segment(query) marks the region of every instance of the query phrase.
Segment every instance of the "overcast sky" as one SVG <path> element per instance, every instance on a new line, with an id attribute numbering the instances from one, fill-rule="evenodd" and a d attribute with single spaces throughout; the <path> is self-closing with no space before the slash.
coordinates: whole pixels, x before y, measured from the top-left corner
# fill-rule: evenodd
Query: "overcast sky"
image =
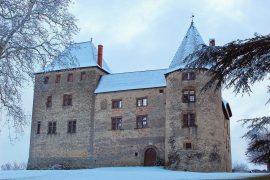
<path id="1" fill-rule="evenodd" d="M 113 72 L 123 72 L 154 69 L 160 69 L 168 67 L 191 22 L 190 15 L 195 14 L 194 23 L 207 45 L 209 38 L 216 38 L 216 45 L 223 45 L 233 40 L 251 38 L 255 32 L 265 35 L 270 33 L 270 13 L 269 9 L 270 5 L 270 1 L 262 0 L 190 0 L 183 1 L 177 0 L 130 0 L 126 1 L 120 0 L 79 0 L 70 8 L 78 20 L 78 24 L 81 30 L 74 40 L 77 42 L 85 41 L 89 41 L 92 36 L 95 45 L 104 44 L 104 57 Z M 266 86 L 270 84 L 268 79 L 259 83 L 253 87 L 253 94 L 243 96 L 239 95 L 237 96 L 230 90 L 223 90 L 223 97 L 230 103 L 233 113 L 231 121 L 232 157 L 233 162 L 246 163 L 247 161 L 245 156 L 246 142 L 240 137 L 244 134 L 245 130 L 237 120 L 239 119 L 270 115 L 270 104 L 266 105 L 265 104 L 270 95 L 266 93 Z M 27 162 L 28 158 L 30 135 L 30 125 L 26 130 L 25 134 L 19 140 L 10 145 L 7 129 L 0 121 L 2 131 L 0 135 L 0 164 L 12 161 L 22 162 Z M 31 84 L 27 84 L 24 90 L 23 105 L 26 112 L 31 115 L 33 96 L 33 89 Z M 250 167 L 254 167 L 251 163 Z"/>

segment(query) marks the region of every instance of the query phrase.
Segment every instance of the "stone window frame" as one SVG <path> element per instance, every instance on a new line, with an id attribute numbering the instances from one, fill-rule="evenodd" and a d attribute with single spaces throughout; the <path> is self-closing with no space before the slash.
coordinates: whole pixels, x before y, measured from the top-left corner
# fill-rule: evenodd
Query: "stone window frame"
<path id="1" fill-rule="evenodd" d="M 185 81 L 195 80 L 196 78 L 196 73 L 192 71 L 188 72 L 183 72 L 182 75 L 182 80 Z"/>
<path id="2" fill-rule="evenodd" d="M 48 84 L 49 82 L 50 77 L 49 76 L 45 76 L 43 80 L 43 84 Z"/>
<path id="3" fill-rule="evenodd" d="M 111 117 L 111 129 L 114 130 L 123 130 L 122 127 L 122 116 L 117 116 L 115 117 Z"/>
<path id="4" fill-rule="evenodd" d="M 57 125 L 56 121 L 48 121 L 48 130 L 47 134 L 56 134 L 57 132 L 56 133 L 57 128 L 56 130 L 57 126 Z"/>
<path id="5" fill-rule="evenodd" d="M 72 94 L 64 94 L 63 97 L 63 106 L 72 106 L 72 98 L 73 100 Z"/>
<path id="6" fill-rule="evenodd" d="M 149 128 L 148 123 L 148 115 L 138 115 L 136 118 L 136 129 L 138 129 Z M 145 121 L 145 125 L 144 123 Z"/>
<path id="7" fill-rule="evenodd" d="M 57 74 L 55 80 L 56 85 L 58 83 L 60 83 L 61 79 L 61 74 Z"/>
<path id="8" fill-rule="evenodd" d="M 111 105 L 112 109 L 122 109 L 123 108 L 123 104 L 122 99 L 113 99 L 112 102 L 112 107 Z"/>
<path id="9" fill-rule="evenodd" d="M 80 81 L 82 81 L 86 80 L 86 71 L 82 71 L 80 75 Z"/>
<path id="10" fill-rule="evenodd" d="M 37 121 L 37 125 L 36 134 L 40 134 L 41 132 L 41 121 Z"/>
<path id="11" fill-rule="evenodd" d="M 196 113 L 191 111 L 192 112 L 186 112 L 182 114 L 182 128 L 191 127 L 197 127 L 196 122 Z"/>
<path id="12" fill-rule="evenodd" d="M 77 120 L 69 120 L 67 124 L 67 133 L 71 133 L 70 134 L 76 133 L 77 129 Z"/>
<path id="13" fill-rule="evenodd" d="M 187 86 L 189 87 L 184 87 L 182 91 L 182 102 L 185 103 L 195 103 L 196 101 L 196 92 L 195 87 L 191 86 Z"/>
<path id="14" fill-rule="evenodd" d="M 148 98 L 146 97 L 139 97 L 141 98 L 136 98 L 136 106 L 139 107 L 144 107 L 148 106 Z"/>
<path id="15" fill-rule="evenodd" d="M 67 78 L 67 82 L 73 82 L 73 73 L 68 73 Z"/>
<path id="16" fill-rule="evenodd" d="M 50 95 L 51 96 L 47 96 L 46 104 L 46 108 L 48 108 L 52 107 L 52 96 Z"/>

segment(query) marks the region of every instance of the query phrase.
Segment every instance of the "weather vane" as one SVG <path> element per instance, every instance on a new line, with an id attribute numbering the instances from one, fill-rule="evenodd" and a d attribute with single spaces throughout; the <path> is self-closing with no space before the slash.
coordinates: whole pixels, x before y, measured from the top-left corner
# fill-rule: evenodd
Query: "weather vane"
<path id="1" fill-rule="evenodd" d="M 192 14 L 191 19 L 191 23 L 193 23 L 193 18 L 195 17 L 193 13 Z"/>

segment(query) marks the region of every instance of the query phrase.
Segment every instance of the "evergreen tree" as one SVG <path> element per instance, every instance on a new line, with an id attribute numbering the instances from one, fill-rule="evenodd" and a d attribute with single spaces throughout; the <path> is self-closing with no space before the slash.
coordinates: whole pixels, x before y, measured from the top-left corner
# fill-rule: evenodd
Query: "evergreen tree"
<path id="1" fill-rule="evenodd" d="M 251 86 L 255 83 L 266 79 L 270 71 L 270 35 L 263 36 L 255 34 L 255 37 L 244 40 L 237 40 L 229 43 L 223 46 L 210 46 L 202 45 L 202 48 L 196 52 L 190 55 L 185 59 L 186 67 L 189 68 L 206 68 L 212 77 L 210 81 L 206 84 L 202 90 L 206 90 L 214 85 L 217 89 L 222 86 L 226 88 L 233 88 L 236 94 L 251 93 Z M 262 118 L 244 119 L 243 121 L 243 125 L 247 125 L 248 131 L 243 137 L 247 138 L 249 141 L 247 152 L 246 152 L 251 162 L 259 164 L 267 164 L 268 170 L 270 170 L 270 136 L 269 132 L 270 124 L 270 117 L 260 117 Z M 270 86 L 268 86 L 268 93 L 270 93 Z M 268 104 L 270 101 L 269 97 Z"/>

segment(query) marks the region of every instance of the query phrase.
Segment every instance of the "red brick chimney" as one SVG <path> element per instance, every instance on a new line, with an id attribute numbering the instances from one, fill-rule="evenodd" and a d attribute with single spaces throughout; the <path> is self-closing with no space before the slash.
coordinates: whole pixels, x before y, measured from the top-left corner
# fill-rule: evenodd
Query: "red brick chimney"
<path id="1" fill-rule="evenodd" d="M 215 39 L 209 39 L 209 46 L 215 46 Z"/>
<path id="2" fill-rule="evenodd" d="M 103 45 L 98 45 L 98 62 L 97 62 L 100 67 L 102 67 L 103 51 Z"/>

